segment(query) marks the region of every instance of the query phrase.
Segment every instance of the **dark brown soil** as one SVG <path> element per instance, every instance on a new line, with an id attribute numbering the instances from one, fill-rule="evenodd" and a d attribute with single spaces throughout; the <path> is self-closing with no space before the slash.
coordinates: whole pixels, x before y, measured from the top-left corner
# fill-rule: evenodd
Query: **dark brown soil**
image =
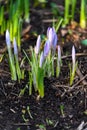
<path id="1" fill-rule="evenodd" d="M 61 45 L 62 53 L 63 57 L 62 55 L 63 64 L 61 72 L 59 78 L 54 77 L 46 78 L 44 79 L 45 89 L 45 97 L 42 99 L 38 99 L 38 94 L 33 91 L 33 95 L 29 96 L 27 88 L 23 96 L 19 96 L 20 91 L 27 85 L 28 79 L 27 74 L 27 70 L 26 73 L 25 80 L 22 80 L 20 83 L 12 81 L 10 78 L 10 74 L 9 69 L 7 58 L 7 52 L 6 50 L 4 37 L 1 37 L 0 44 L 0 55 L 4 54 L 4 58 L 0 64 L 0 130 L 86 130 L 87 128 L 87 47 L 81 45 L 81 40 L 87 38 L 87 29 L 83 30 L 78 26 L 72 27 L 72 23 L 64 29 L 66 33 L 63 37 L 62 33 L 64 31 L 61 29 L 59 30 L 58 35 L 59 41 L 57 42 Z M 52 26 L 52 22 L 48 22 L 53 18 L 49 4 L 51 3 L 49 1 L 46 9 L 43 9 L 39 7 L 37 8 L 31 8 L 31 28 L 27 33 L 22 36 L 22 48 L 26 50 L 26 52 L 30 45 L 34 46 L 36 41 L 36 36 L 32 35 L 33 31 L 37 32 L 39 34 L 46 34 L 46 30 L 48 26 Z M 68 63 L 72 62 L 71 61 L 71 51 L 72 45 L 75 45 L 76 49 L 76 58 L 78 62 L 78 69 L 76 73 L 75 79 L 73 84 L 71 88 L 69 85 L 69 68 Z M 63 8 L 64 1 L 59 2 L 53 1 L 56 2 L 59 7 L 61 5 L 63 10 L 64 6 Z M 70 29 L 72 30 L 72 34 L 69 34 L 68 31 Z M 27 28 L 28 25 L 24 24 L 24 29 Z M 24 67 L 28 68 L 28 64 L 27 63 Z M 22 56 L 23 58 L 23 54 L 20 54 L 20 58 Z M 30 113 L 29 114 L 27 108 L 29 108 Z M 64 56 L 68 53 L 69 56 Z"/>

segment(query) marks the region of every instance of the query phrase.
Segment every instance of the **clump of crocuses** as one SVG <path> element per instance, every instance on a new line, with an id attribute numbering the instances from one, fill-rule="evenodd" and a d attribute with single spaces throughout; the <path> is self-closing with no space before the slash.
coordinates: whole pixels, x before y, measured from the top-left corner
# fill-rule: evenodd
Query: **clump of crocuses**
<path id="1" fill-rule="evenodd" d="M 46 76 L 51 77 L 49 76 L 54 76 L 54 58 L 56 53 L 54 52 L 56 52 L 57 40 L 58 40 L 56 32 L 54 28 L 49 27 L 47 30 L 47 39 L 45 43 L 43 52 L 46 66 L 45 70 L 46 74 Z"/>
<path id="2" fill-rule="evenodd" d="M 19 82 L 21 78 L 22 80 L 24 77 L 24 70 L 21 70 L 20 67 L 18 57 L 18 50 L 16 40 L 14 37 L 13 43 L 14 53 L 12 51 L 12 45 L 10 41 L 10 35 L 8 30 L 6 30 L 6 43 L 9 57 L 9 63 L 11 74 L 12 81 L 13 80 L 17 80 L 17 78 Z"/>
<path id="3" fill-rule="evenodd" d="M 29 62 L 30 67 L 29 72 L 29 93 L 31 96 L 32 92 L 32 88 L 33 86 L 36 93 L 37 91 L 39 95 L 42 99 L 44 96 L 44 77 L 48 77 L 53 76 L 56 74 L 56 77 L 58 77 L 60 73 L 62 62 L 61 53 L 61 49 L 60 45 L 57 45 L 58 40 L 56 32 L 54 28 L 49 27 L 47 30 L 47 37 L 43 47 L 42 49 L 42 43 L 41 36 L 40 34 L 37 38 L 36 45 L 33 49 L 33 47 L 30 47 L 31 55 L 30 59 L 25 52 L 24 50 L 24 52 Z M 22 77 L 23 79 L 24 70 L 23 72 L 20 68 L 18 57 L 18 50 L 16 42 L 16 41 L 15 37 L 13 41 L 14 54 L 12 51 L 10 39 L 10 36 L 8 30 L 6 32 L 6 41 L 9 57 L 9 62 L 10 66 L 11 76 L 13 80 L 17 80 L 18 78 L 19 82 Z M 75 57 L 75 48 L 73 45 L 72 50 L 72 66 L 70 66 L 70 85 L 72 85 L 74 79 L 77 66 L 77 63 Z M 54 66 L 54 61 L 56 64 L 55 68 Z M 56 72 L 54 75 L 54 67 Z"/>
<path id="4" fill-rule="evenodd" d="M 40 49 L 42 45 L 41 41 L 41 37 L 40 34 L 37 38 L 36 45 L 34 49 L 33 48 L 33 47 L 30 48 L 31 52 L 31 55 L 30 60 L 27 56 L 30 66 L 31 66 L 31 70 L 29 70 L 29 94 L 32 94 L 32 86 L 34 86 L 35 91 L 39 91 L 38 92 L 40 96 L 40 97 L 44 97 L 44 77 L 47 77 L 54 76 L 54 59 L 56 52 L 57 41 L 58 41 L 57 35 L 54 28 L 49 27 L 47 30 L 47 37 L 45 42 L 44 45 L 43 49 Z M 58 52 L 59 50 L 57 61 L 58 59 L 57 66 L 58 64 L 57 71 L 57 76 L 59 76 L 60 68 L 61 52 L 62 51 L 58 49 Z M 26 53 L 25 54 L 27 57 Z M 59 49 L 59 46 L 58 47 Z"/>

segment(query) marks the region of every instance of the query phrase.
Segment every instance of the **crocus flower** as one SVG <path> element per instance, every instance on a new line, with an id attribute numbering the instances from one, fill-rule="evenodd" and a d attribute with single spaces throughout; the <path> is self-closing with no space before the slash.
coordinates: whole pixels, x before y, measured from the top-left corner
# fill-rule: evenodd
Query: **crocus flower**
<path id="1" fill-rule="evenodd" d="M 52 28 L 48 27 L 47 32 L 47 37 L 50 42 L 50 46 L 54 49 L 56 49 L 57 39 L 57 35 L 54 28 Z"/>
<path id="2" fill-rule="evenodd" d="M 72 68 L 70 68 L 70 87 L 73 83 L 73 81 L 74 79 L 77 66 L 77 63 L 75 57 L 75 47 L 73 45 L 72 50 Z"/>
<path id="3" fill-rule="evenodd" d="M 14 50 L 14 54 L 17 55 L 18 53 L 17 45 L 15 37 L 13 41 Z"/>
<path id="4" fill-rule="evenodd" d="M 49 54 L 50 48 L 50 42 L 51 41 L 47 40 L 44 46 L 44 57 L 45 57 Z"/>
<path id="5" fill-rule="evenodd" d="M 40 58 L 40 62 L 39 67 L 41 68 L 45 58 L 44 55 L 44 53 L 42 51 Z"/>
<path id="6" fill-rule="evenodd" d="M 11 46 L 10 39 L 10 35 L 8 30 L 6 30 L 6 43 L 8 48 L 12 47 Z"/>
<path id="7" fill-rule="evenodd" d="M 38 56 L 38 54 L 40 50 L 41 38 L 40 34 L 37 39 L 36 45 L 35 48 L 35 52 Z"/>
<path id="8" fill-rule="evenodd" d="M 73 45 L 72 50 L 72 58 L 73 70 L 75 69 L 75 47 Z"/>
<path id="9" fill-rule="evenodd" d="M 53 42 L 54 36 L 54 28 L 50 28 L 50 26 L 47 30 L 47 37 L 52 45 Z"/>
<path id="10" fill-rule="evenodd" d="M 52 46 L 52 47 L 55 51 L 56 47 L 58 38 L 57 39 L 57 34 L 55 32 L 54 36 L 54 40 Z"/>

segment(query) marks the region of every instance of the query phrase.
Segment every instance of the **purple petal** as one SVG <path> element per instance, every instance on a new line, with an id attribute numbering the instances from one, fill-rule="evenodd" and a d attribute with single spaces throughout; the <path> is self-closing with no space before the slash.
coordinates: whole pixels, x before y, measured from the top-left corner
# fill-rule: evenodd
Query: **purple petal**
<path id="1" fill-rule="evenodd" d="M 39 67 L 41 68 L 45 58 L 44 55 L 44 53 L 42 51 L 40 58 L 40 62 Z"/>
<path id="2" fill-rule="evenodd" d="M 8 48 L 12 47 L 11 46 L 10 39 L 10 35 L 8 30 L 6 30 L 6 43 Z"/>
<path id="3" fill-rule="evenodd" d="M 57 43 L 58 37 L 57 39 L 57 34 L 55 32 L 54 39 L 52 46 L 55 51 Z"/>
<path id="4" fill-rule="evenodd" d="M 16 54 L 17 56 L 18 52 L 17 45 L 15 37 L 13 41 L 14 49 L 14 54 Z"/>
<path id="5" fill-rule="evenodd" d="M 56 32 L 54 28 L 50 28 L 50 26 L 47 30 L 47 37 L 50 42 L 50 46 L 54 49 L 56 48 L 57 42 L 57 36 Z"/>
<path id="6" fill-rule="evenodd" d="M 48 33 L 48 39 L 49 39 L 51 46 L 53 44 L 54 34 L 54 29 L 53 28 L 49 28 Z"/>
<path id="7" fill-rule="evenodd" d="M 35 48 L 35 53 L 38 54 L 40 50 L 41 39 L 40 34 L 37 39 L 37 40 Z"/>
<path id="8" fill-rule="evenodd" d="M 49 40 L 47 40 L 44 46 L 44 54 L 45 58 L 49 53 L 50 49 L 50 44 Z"/>

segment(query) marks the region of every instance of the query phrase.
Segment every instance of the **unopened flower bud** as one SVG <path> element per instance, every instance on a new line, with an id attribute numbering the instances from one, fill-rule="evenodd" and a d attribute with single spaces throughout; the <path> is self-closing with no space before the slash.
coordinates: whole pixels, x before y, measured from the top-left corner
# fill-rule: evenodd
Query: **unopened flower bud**
<path id="1" fill-rule="evenodd" d="M 12 47 L 11 46 L 10 39 L 10 35 L 8 30 L 6 30 L 6 43 L 8 48 Z"/>
<path id="2" fill-rule="evenodd" d="M 36 45 L 35 48 L 35 52 L 38 56 L 38 54 L 40 50 L 41 38 L 40 34 L 37 39 Z"/>

